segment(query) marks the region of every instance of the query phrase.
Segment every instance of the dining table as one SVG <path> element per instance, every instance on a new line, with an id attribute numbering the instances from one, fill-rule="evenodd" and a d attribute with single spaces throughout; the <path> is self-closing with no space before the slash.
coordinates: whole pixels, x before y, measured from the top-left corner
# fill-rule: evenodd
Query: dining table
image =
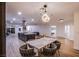
<path id="1" fill-rule="evenodd" d="M 44 38 L 37 39 L 30 41 L 28 41 L 25 43 L 37 49 L 37 53 L 39 54 L 36 55 L 40 56 L 40 50 L 49 45 L 56 40 L 57 40 L 57 39 L 50 37 L 42 37 Z"/>

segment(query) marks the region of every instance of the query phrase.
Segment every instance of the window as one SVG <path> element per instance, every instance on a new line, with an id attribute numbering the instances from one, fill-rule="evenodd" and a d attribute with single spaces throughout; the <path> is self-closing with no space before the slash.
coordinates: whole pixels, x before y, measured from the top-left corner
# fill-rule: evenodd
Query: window
<path id="1" fill-rule="evenodd" d="M 56 26 L 51 26 L 51 34 L 56 34 Z"/>
<path id="2" fill-rule="evenodd" d="M 31 26 L 27 26 L 27 31 L 31 31 Z"/>
<path id="3" fill-rule="evenodd" d="M 19 28 L 19 31 L 21 31 L 21 28 Z"/>
<path id="4" fill-rule="evenodd" d="M 66 35 L 68 35 L 69 37 L 70 33 L 70 25 L 65 25 L 65 31 Z"/>

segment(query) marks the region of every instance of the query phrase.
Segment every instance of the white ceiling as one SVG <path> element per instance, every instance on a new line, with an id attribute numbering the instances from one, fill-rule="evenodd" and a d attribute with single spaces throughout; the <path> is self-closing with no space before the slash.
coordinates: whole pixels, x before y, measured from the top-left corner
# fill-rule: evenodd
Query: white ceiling
<path id="1" fill-rule="evenodd" d="M 21 18 L 24 17 L 25 17 L 25 21 L 26 20 L 28 24 L 55 24 L 59 22 L 56 20 L 63 19 L 64 19 L 64 22 L 73 21 L 73 13 L 77 11 L 79 11 L 79 3 L 77 2 L 72 2 L 74 3 L 70 2 L 47 2 L 49 3 L 45 2 L 47 3 L 43 2 L 7 2 L 6 5 L 6 11 L 7 17 L 6 17 L 8 22 L 12 20 L 12 18 L 14 18 L 15 16 L 16 20 L 15 23 L 21 23 L 23 19 Z M 47 6 L 47 12 L 50 18 L 50 21 L 47 23 L 42 22 L 40 12 L 40 8 L 45 4 L 47 4 L 48 8 Z M 20 11 L 22 12 L 22 15 L 21 16 L 17 15 L 17 12 Z M 33 17 L 34 21 L 34 22 L 31 21 Z"/>

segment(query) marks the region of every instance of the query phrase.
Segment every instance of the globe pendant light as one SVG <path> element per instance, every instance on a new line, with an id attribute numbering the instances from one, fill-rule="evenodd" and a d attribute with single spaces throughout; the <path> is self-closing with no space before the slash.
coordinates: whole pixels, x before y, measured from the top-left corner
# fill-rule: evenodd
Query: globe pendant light
<path id="1" fill-rule="evenodd" d="M 45 13 L 44 15 L 43 13 L 42 20 L 44 22 L 49 22 L 50 20 L 49 16 Z"/>
<path id="2" fill-rule="evenodd" d="M 47 14 L 47 5 L 45 4 L 40 10 L 42 11 L 40 12 L 42 15 L 42 21 L 45 22 L 49 22 L 50 18 Z"/>

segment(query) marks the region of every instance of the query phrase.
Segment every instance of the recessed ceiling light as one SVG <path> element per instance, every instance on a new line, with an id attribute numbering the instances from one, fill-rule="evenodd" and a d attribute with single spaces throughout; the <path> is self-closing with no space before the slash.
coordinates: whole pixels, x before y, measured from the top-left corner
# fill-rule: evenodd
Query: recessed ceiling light
<path id="1" fill-rule="evenodd" d="M 13 23 L 13 21 L 10 21 L 10 23 Z"/>
<path id="2" fill-rule="evenodd" d="M 13 18 L 13 21 L 17 20 L 15 19 L 17 18 Z"/>
<path id="3" fill-rule="evenodd" d="M 32 19 L 32 23 L 34 20 L 35 19 Z"/>
<path id="4" fill-rule="evenodd" d="M 22 15 L 22 12 L 18 12 L 18 15 Z"/>

